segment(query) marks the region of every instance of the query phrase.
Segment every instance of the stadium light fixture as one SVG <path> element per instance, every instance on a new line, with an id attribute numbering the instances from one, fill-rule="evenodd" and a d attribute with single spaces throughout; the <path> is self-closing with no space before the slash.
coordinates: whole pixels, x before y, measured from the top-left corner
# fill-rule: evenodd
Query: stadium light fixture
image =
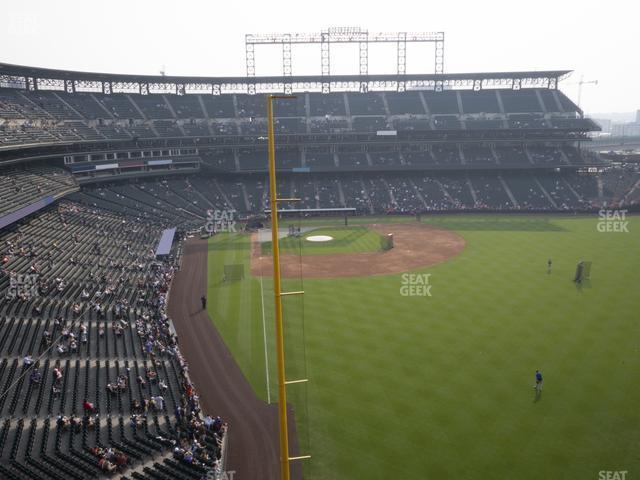
<path id="1" fill-rule="evenodd" d="M 256 45 L 281 46 L 282 52 L 282 75 L 285 80 L 285 93 L 291 93 L 290 83 L 286 80 L 293 76 L 293 62 L 292 45 L 320 45 L 320 69 L 322 77 L 331 77 L 331 57 L 330 52 L 332 48 L 338 48 L 345 44 L 354 44 L 358 46 L 359 75 L 364 77 L 368 76 L 368 59 L 369 45 L 373 43 L 396 44 L 396 74 L 404 76 L 407 72 L 407 43 L 432 43 L 434 47 L 434 74 L 439 75 L 444 74 L 444 44 L 445 36 L 444 32 L 370 32 L 359 27 L 334 27 L 311 33 L 277 33 L 245 34 L 245 49 L 246 77 L 256 77 Z M 328 89 L 323 89 L 323 93 L 328 93 Z"/>

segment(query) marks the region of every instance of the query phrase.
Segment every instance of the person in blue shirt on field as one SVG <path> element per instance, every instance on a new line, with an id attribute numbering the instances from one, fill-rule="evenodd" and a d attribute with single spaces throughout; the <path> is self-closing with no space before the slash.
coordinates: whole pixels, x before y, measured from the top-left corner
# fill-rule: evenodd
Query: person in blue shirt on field
<path id="1" fill-rule="evenodd" d="M 543 382 L 543 378 L 541 372 L 538 370 L 536 370 L 535 379 L 535 384 L 533 388 L 537 390 L 538 392 L 542 390 Z"/>

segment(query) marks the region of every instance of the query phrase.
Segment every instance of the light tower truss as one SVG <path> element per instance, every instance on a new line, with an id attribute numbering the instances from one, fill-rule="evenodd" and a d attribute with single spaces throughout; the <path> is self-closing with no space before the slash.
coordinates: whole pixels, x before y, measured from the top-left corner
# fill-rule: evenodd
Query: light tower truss
<path id="1" fill-rule="evenodd" d="M 293 66 L 292 45 L 320 45 L 320 68 L 321 76 L 329 78 L 331 74 L 331 50 L 345 44 L 358 44 L 358 56 L 359 74 L 365 78 L 368 74 L 368 61 L 369 45 L 373 43 L 387 43 L 396 44 L 396 75 L 405 75 L 407 71 L 407 43 L 434 43 L 434 74 L 439 75 L 444 73 L 444 32 L 393 32 L 371 33 L 358 27 L 338 27 L 327 29 L 317 33 L 285 33 L 249 34 L 245 35 L 246 71 L 247 78 L 256 76 L 256 45 L 263 45 L 280 46 L 282 53 L 282 73 L 285 85 L 285 93 L 292 93 L 286 87 L 287 83 L 286 78 L 293 76 Z M 367 82 L 363 80 L 361 88 L 364 92 L 367 87 Z M 326 87 L 322 90 L 328 93 L 328 81 Z"/>

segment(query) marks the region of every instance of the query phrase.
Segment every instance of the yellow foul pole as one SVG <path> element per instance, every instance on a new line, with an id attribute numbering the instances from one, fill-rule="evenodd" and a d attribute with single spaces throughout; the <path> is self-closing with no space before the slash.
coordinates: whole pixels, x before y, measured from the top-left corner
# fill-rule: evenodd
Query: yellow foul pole
<path id="1" fill-rule="evenodd" d="M 281 480 L 290 480 L 288 436 L 286 401 L 286 388 L 284 343 L 282 309 L 278 232 L 278 206 L 276 186 L 275 151 L 275 143 L 273 113 L 273 101 L 276 96 L 270 95 L 267 98 L 269 171 L 272 242 L 274 292 L 276 327 L 276 341 L 278 376 L 279 410 L 279 429 L 280 451 Z"/>

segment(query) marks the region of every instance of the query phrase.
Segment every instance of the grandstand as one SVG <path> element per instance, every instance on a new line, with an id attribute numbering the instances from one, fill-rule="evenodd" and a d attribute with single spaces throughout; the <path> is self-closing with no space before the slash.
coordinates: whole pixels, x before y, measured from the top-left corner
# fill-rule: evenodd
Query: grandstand
<path id="1" fill-rule="evenodd" d="M 579 148 L 589 140 L 588 132 L 599 129 L 556 87 L 567 71 L 443 76 L 445 87 L 435 88 L 435 76 L 403 76 L 403 80 L 373 77 L 364 92 L 313 93 L 314 82 L 294 102 L 276 107 L 276 123 L 278 168 L 292 189 L 314 190 L 306 203 L 315 204 L 319 189 L 334 191 L 329 206 L 362 206 L 358 213 L 378 213 L 470 209 L 517 211 L 585 210 L 607 201 L 596 175 L 583 173 L 607 166 L 596 154 Z M 0 160 L 7 162 L 37 158 L 71 173 L 75 183 L 84 187 L 73 199 L 88 205 L 126 213 L 133 206 L 138 216 L 190 226 L 201 224 L 207 209 L 226 207 L 247 214 L 261 213 L 263 203 L 249 196 L 266 182 L 266 118 L 263 98 L 237 91 L 247 85 L 247 79 L 165 78 L 163 83 L 175 87 L 174 93 L 153 93 L 155 77 L 116 76 L 105 81 L 102 75 L 31 68 L 0 64 L 0 130 Z M 430 192 L 420 191 L 418 178 L 429 179 L 441 186 L 447 202 L 432 198 Z M 203 172 L 212 189 L 183 188 L 193 172 Z M 472 201 L 457 202 L 448 190 L 458 189 Z M 381 174 L 386 181 L 375 181 L 375 193 L 365 186 Z M 159 176 L 165 179 L 161 185 L 143 178 Z M 346 185 L 355 181 L 364 188 L 352 190 Z M 521 202 L 516 188 L 529 191 Z M 255 79 L 256 88 L 272 79 Z M 240 87 L 221 91 L 237 81 Z M 560 199 L 556 190 L 567 184 Z M 394 191 L 400 183 L 405 194 Z M 166 181 L 176 174 L 180 179 Z"/>
<path id="2" fill-rule="evenodd" d="M 165 478 L 200 478 L 209 469 L 220 468 L 225 424 L 202 414 L 171 324 L 165 312 L 166 299 L 179 253 L 177 243 L 167 261 L 156 261 L 152 250 L 162 228 L 153 222 L 87 208 L 64 201 L 1 231 L 2 267 L 0 314 L 0 382 L 3 394 L 0 398 L 1 426 L 0 469 L 3 478 L 94 478 L 109 474 L 126 473 L 122 478 L 140 478 L 141 471 Z M 187 462 L 181 432 L 187 432 L 200 442 L 200 449 L 189 452 Z M 14 281 L 25 275 L 36 276 L 30 290 Z M 181 452 L 182 460 L 174 458 L 174 450 Z"/>
<path id="3" fill-rule="evenodd" d="M 0 289 L 0 476 L 10 479 L 91 478 L 117 473 L 123 478 L 197 478 L 223 467 L 226 433 L 225 412 L 202 412 L 166 308 L 171 281 L 181 262 L 181 242 L 187 233 L 204 227 L 210 210 L 232 210 L 246 217 L 263 214 L 267 206 L 266 118 L 264 96 L 246 93 L 282 82 L 282 78 L 236 78 L 160 77 L 73 72 L 0 64 L 0 239 L 2 263 Z M 568 71 L 419 75 L 289 79 L 297 99 L 276 108 L 277 160 L 280 192 L 300 199 L 296 209 L 355 208 L 359 215 L 455 212 L 587 212 L 604 205 L 638 201 L 639 173 L 621 174 L 596 154 L 581 147 L 598 128 L 557 86 Z M 177 227 L 178 237 L 168 258 L 156 259 L 153 253 L 163 230 Z M 36 276 L 30 291 L 15 283 L 26 275 Z"/>

